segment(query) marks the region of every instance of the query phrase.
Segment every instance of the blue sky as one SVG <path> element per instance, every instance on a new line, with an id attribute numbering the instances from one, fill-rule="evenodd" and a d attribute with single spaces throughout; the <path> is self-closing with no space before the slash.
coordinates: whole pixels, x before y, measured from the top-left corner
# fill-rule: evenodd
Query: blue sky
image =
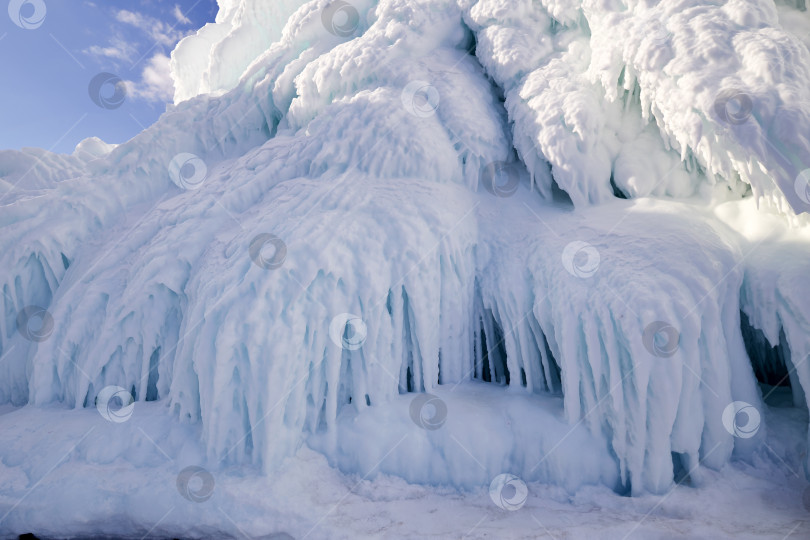
<path id="1" fill-rule="evenodd" d="M 0 149 L 34 146 L 70 154 L 79 140 L 96 135 L 107 142 L 118 143 L 128 140 L 157 119 L 171 100 L 171 81 L 168 75 L 167 59 L 177 40 L 214 20 L 217 10 L 216 0 L 0 0 L 0 67 Z M 108 108 L 97 105 L 89 95 L 90 83 L 98 73 L 111 73 L 126 83 L 127 91 L 122 104 L 112 101 L 115 88 L 112 84 L 101 85 L 102 97 L 107 98 Z"/>

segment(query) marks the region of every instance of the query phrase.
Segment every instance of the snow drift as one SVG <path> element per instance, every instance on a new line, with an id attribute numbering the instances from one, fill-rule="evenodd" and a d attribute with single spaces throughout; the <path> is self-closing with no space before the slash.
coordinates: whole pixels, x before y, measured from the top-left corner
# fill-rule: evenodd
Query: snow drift
<path id="1" fill-rule="evenodd" d="M 217 21 L 180 43 L 171 58 L 177 102 L 155 125 L 115 149 L 91 140 L 70 156 L 4 153 L 0 263 L 3 292 L 0 403 L 93 407 L 101 390 L 115 384 L 138 400 L 162 400 L 178 418 L 198 422 L 212 463 L 254 463 L 270 473 L 306 441 L 344 470 L 363 471 L 387 458 L 384 470 L 414 481 L 470 487 L 506 471 L 574 489 L 584 483 L 604 483 L 619 491 L 661 492 L 673 483 L 673 468 L 682 467 L 699 483 L 700 465 L 719 468 L 731 458 L 751 456 L 767 426 L 750 438 L 728 428 L 727 410 L 734 402 L 764 408 L 752 364 L 771 358 L 752 349 L 747 324 L 790 351 L 784 363 L 799 402 L 810 386 L 810 310 L 806 290 L 810 162 L 810 54 L 805 43 L 781 24 L 771 1 L 580 2 L 471 0 L 221 1 Z M 424 429 L 406 415 L 403 394 L 436 394 L 447 408 L 447 429 Z M 475 415 L 451 392 L 457 385 L 488 405 Z M 471 378 L 494 384 L 477 394 Z M 480 468 L 458 465 L 475 453 Z"/>

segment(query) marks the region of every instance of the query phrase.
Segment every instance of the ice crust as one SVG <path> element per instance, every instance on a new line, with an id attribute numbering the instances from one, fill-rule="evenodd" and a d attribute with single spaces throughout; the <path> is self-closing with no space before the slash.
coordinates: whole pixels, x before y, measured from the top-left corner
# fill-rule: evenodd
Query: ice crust
<path id="1" fill-rule="evenodd" d="M 748 459 L 758 451 L 767 426 L 751 439 L 736 438 L 723 426 L 722 413 L 733 400 L 764 408 L 741 332 L 740 310 L 773 346 L 785 335 L 799 403 L 810 383 L 810 312 L 807 287 L 807 203 L 794 187 L 798 172 L 810 166 L 810 53 L 801 39 L 781 27 L 775 6 L 763 0 L 705 5 L 695 0 L 660 2 L 454 0 L 355 0 L 357 24 L 348 36 L 324 25 L 325 1 L 220 1 L 218 20 L 180 43 L 172 56 L 176 104 L 152 127 L 116 148 L 86 140 L 71 157 L 30 150 L 0 154 L 2 169 L 0 260 L 3 299 L 0 375 L 0 403 L 92 407 L 100 389 L 112 384 L 132 390 L 136 400 L 161 399 L 178 418 L 199 423 L 209 461 L 254 464 L 272 474 L 307 441 L 345 471 L 363 471 L 388 455 L 384 471 L 418 482 L 478 487 L 505 470 L 572 489 L 599 482 L 619 491 L 661 493 L 673 484 L 673 454 L 699 483 L 700 465 L 720 469 L 733 455 Z M 423 391 L 448 396 L 456 383 L 490 377 L 482 414 L 392 452 L 405 418 L 401 402 Z M 29 304 L 46 308 L 54 319 L 53 334 L 42 342 L 26 340 L 16 328 L 17 314 Z M 343 350 L 329 337 L 330 322 L 345 312 L 360 316 L 368 330 L 362 348 Z M 742 123 L 729 125 L 717 116 L 716 100 L 728 88 L 742 89 L 751 98 L 752 114 Z M 260 234 L 274 234 L 287 246 L 283 266 L 269 271 L 251 260 L 250 243 Z M 180 153 L 195 154 L 204 162 L 204 182 L 190 190 L 172 181 L 169 164 Z M 658 320 L 672 325 L 680 335 L 677 351 L 663 359 L 645 347 L 645 329 Z M 481 180 L 492 163 L 506 164 L 519 184 L 511 197 L 497 197 Z M 595 272 L 566 268 L 566 250 L 576 241 L 600 257 Z M 584 448 L 559 454 L 554 444 L 567 425 Z M 466 447 L 481 447 L 481 467 L 468 467 Z M 772 227 L 783 232 L 763 243 L 749 239 Z M 476 440 L 497 433 L 501 443 Z"/>

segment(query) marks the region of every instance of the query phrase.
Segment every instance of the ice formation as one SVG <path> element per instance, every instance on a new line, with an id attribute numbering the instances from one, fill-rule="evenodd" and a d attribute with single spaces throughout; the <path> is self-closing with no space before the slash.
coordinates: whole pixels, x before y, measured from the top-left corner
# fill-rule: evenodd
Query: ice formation
<path id="1" fill-rule="evenodd" d="M 71 157 L 30 150 L 0 154 L 2 221 L 0 263 L 3 292 L 0 403 L 93 407 L 101 390 L 112 385 L 130 390 L 137 401 L 162 400 L 174 416 L 200 423 L 209 459 L 215 463 L 253 463 L 272 473 L 305 442 L 345 471 L 364 471 L 387 458 L 381 470 L 418 482 L 474 487 L 505 471 L 573 489 L 598 482 L 633 494 L 667 490 L 679 466 L 699 482 L 701 465 L 718 469 L 732 457 L 752 456 L 767 425 L 749 439 L 729 431 L 723 412 L 735 401 L 764 408 L 753 367 L 789 370 L 795 400 L 806 407 L 810 349 L 807 267 L 810 148 L 810 53 L 804 40 L 779 22 L 796 8 L 762 0 L 672 1 L 343 0 L 282 1 L 221 0 L 218 21 L 181 42 L 171 57 L 177 102 L 156 124 L 117 148 L 86 140 Z M 407 414 L 414 395 L 435 394 L 448 409 L 443 429 L 423 430 Z M 783 344 L 776 357 L 766 349 Z"/>

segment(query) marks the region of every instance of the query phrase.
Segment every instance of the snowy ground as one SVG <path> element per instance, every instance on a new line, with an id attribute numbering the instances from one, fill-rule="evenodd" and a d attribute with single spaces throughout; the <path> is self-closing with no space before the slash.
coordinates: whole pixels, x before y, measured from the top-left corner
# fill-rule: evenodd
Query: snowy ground
<path id="1" fill-rule="evenodd" d="M 0 537 L 35 530 L 42 537 L 63 538 L 88 534 L 118 536 L 126 529 L 130 538 L 180 537 L 185 538 L 298 538 L 429 538 L 676 539 L 801 539 L 810 536 L 810 490 L 799 474 L 807 416 L 790 406 L 790 397 L 782 390 L 772 394 L 766 415 L 770 431 L 767 450 L 756 460 L 756 466 L 733 462 L 718 471 L 704 470 L 703 486 L 695 487 L 686 479 L 662 496 L 623 497 L 602 486 L 583 487 L 572 494 L 546 484 L 528 482 L 529 495 L 523 507 L 513 512 L 495 506 L 485 486 L 459 492 L 453 489 L 412 484 L 370 468 L 365 475 L 342 475 L 327 464 L 325 457 L 305 447 L 287 461 L 279 475 L 263 476 L 250 469 L 234 467 L 216 471 L 209 499 L 195 503 L 182 497 L 177 486 L 178 473 L 188 465 L 206 465 L 197 428 L 170 420 L 162 402 L 138 403 L 125 423 L 108 422 L 94 409 L 72 411 L 56 408 L 3 408 L 0 423 L 4 441 L 0 449 L 2 486 L 0 490 Z M 465 398 L 449 402 L 453 406 L 472 406 Z M 392 404 L 402 413 L 407 401 Z M 464 466 L 476 467 L 473 456 Z M 203 487 L 192 485 L 192 492 Z"/>

